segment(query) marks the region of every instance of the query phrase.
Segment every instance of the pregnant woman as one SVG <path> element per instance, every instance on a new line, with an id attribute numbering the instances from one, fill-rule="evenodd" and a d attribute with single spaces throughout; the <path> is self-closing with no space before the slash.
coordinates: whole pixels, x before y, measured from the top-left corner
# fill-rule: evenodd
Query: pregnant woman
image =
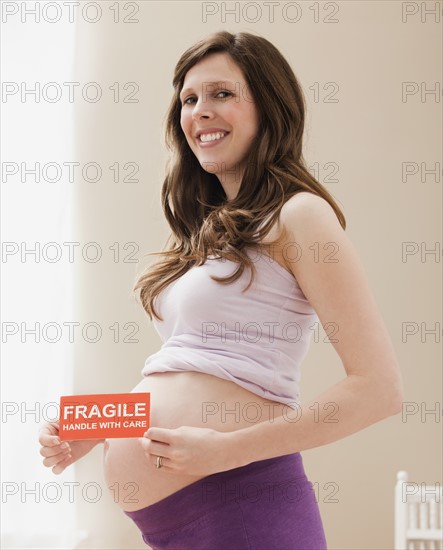
<path id="1" fill-rule="evenodd" d="M 41 430 L 39 439 L 44 462 L 57 475 L 100 443 L 104 443 L 104 468 L 108 486 L 135 487 L 132 499 L 121 491 L 120 508 L 139 527 L 144 541 L 155 550 L 265 550 L 326 549 L 326 539 L 313 488 L 305 473 L 300 452 L 341 439 L 387 417 L 401 412 L 402 382 L 394 350 L 354 248 L 345 233 L 345 218 L 329 192 L 308 172 L 302 153 L 305 110 L 303 92 L 290 66 L 278 50 L 266 39 L 247 33 L 215 32 L 192 46 L 178 60 L 173 79 L 174 93 L 167 118 L 166 139 L 172 154 L 162 191 L 163 208 L 172 233 L 160 261 L 149 267 L 136 283 L 143 306 L 163 340 L 162 348 L 147 359 L 141 374 L 145 376 L 132 392 L 151 392 L 151 427 L 142 438 L 59 443 L 57 423 L 47 423 Z M 302 408 L 299 391 L 300 367 L 319 319 L 342 361 L 346 377 Z"/>

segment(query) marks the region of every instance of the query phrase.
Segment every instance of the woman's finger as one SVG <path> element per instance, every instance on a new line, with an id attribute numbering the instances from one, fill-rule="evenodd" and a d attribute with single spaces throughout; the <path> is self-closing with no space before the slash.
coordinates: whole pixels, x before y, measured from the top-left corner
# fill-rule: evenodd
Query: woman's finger
<path id="1" fill-rule="evenodd" d="M 71 456 L 66 458 L 62 461 L 57 464 L 52 468 L 52 472 L 57 475 L 62 473 L 66 468 L 67 467 L 74 462 L 74 460 Z"/>
<path id="2" fill-rule="evenodd" d="M 72 458 L 72 454 L 68 452 L 63 452 L 56 455 L 48 457 L 43 460 L 43 465 L 47 467 L 52 467 L 62 462 L 71 458 Z"/>
<path id="3" fill-rule="evenodd" d="M 70 452 L 72 450 L 71 449 L 70 445 L 66 442 L 62 443 L 62 444 L 51 447 L 45 446 L 40 449 L 40 454 L 44 457 L 46 458 L 54 456 L 59 454 L 62 453 Z"/>
<path id="4" fill-rule="evenodd" d="M 159 469 L 165 469 L 171 471 L 172 469 L 172 462 L 169 458 L 162 456 L 164 455 L 158 455 L 162 457 L 161 460 L 161 468 Z M 149 461 L 157 470 L 157 460 L 158 456 L 150 455 L 149 460 Z"/>
<path id="5" fill-rule="evenodd" d="M 42 446 L 50 446 L 58 445 L 62 442 L 59 437 L 59 428 L 58 424 L 55 423 L 51 424 L 46 424 L 39 429 L 39 436 L 38 440 Z"/>
<path id="6" fill-rule="evenodd" d="M 162 444 L 153 442 L 145 439 L 141 441 L 143 449 L 151 455 L 155 455 L 160 456 L 169 457 L 170 449 L 170 445 Z"/>

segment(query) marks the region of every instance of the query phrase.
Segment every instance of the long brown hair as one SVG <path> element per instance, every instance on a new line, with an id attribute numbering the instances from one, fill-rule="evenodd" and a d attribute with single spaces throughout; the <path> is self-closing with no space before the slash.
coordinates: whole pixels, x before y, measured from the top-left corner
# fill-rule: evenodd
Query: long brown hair
<path id="1" fill-rule="evenodd" d="M 163 210 L 171 230 L 163 251 L 148 255 L 161 255 L 166 258 L 150 266 L 138 279 L 132 291 L 139 290 L 142 305 L 152 320 L 152 315 L 162 321 L 153 304 L 155 297 L 167 286 L 194 266 L 202 265 L 211 254 L 239 263 L 237 270 L 227 278 L 211 277 L 219 283 L 228 284 L 238 279 L 246 267 L 251 269 L 252 275 L 246 290 L 252 282 L 255 272 L 253 261 L 242 251 L 246 248 L 261 250 L 260 240 L 267 234 L 278 217 L 282 207 L 289 198 L 301 191 L 311 192 L 327 200 L 335 212 L 342 227 L 346 228 L 345 218 L 332 196 L 308 171 L 301 151 L 305 118 L 305 99 L 300 85 L 289 64 L 275 46 L 263 37 L 243 32 L 232 34 L 226 31 L 211 34 L 199 41 L 183 53 L 176 66 L 173 78 L 174 93 L 166 117 L 165 139 L 167 148 L 172 154 L 167 162 L 161 197 Z M 187 71 L 206 56 L 218 52 L 226 52 L 242 71 L 259 116 L 259 133 L 252 142 L 238 193 L 233 200 L 228 200 L 217 176 L 204 170 L 190 148 L 180 124 L 181 110 L 180 94 Z M 269 216 L 268 222 L 257 232 L 258 226 Z"/>

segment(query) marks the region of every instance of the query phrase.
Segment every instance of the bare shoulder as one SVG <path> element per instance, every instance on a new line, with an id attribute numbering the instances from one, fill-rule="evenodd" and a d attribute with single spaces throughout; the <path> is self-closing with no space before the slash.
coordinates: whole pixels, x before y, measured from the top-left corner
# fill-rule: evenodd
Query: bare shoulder
<path id="1" fill-rule="evenodd" d="M 280 213 L 281 233 L 281 239 L 279 245 L 286 267 L 296 276 L 298 270 L 309 256 L 318 256 L 319 248 L 331 247 L 333 242 L 337 247 L 345 242 L 350 243 L 334 210 L 327 200 L 310 192 L 301 192 L 289 199 L 283 206 Z M 298 249 L 296 262 L 290 260 Z M 301 256 L 304 261 L 299 261 Z"/>
<path id="2" fill-rule="evenodd" d="M 289 199 L 283 206 L 281 210 L 281 221 L 284 227 L 288 230 L 301 229 L 306 228 L 306 222 L 314 225 L 321 217 L 325 222 L 327 218 L 330 222 L 335 222 L 341 227 L 337 217 L 332 207 L 327 200 L 311 192 L 300 192 Z"/>

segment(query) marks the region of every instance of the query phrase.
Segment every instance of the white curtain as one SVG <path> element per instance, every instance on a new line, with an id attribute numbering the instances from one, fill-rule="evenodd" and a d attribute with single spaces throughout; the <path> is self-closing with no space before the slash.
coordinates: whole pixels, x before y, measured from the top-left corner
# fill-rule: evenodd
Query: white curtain
<path id="1" fill-rule="evenodd" d="M 24 16 L 24 6 L 41 8 L 44 3 L 4 2 L 2 12 L 2 189 L 1 193 L 2 241 L 2 358 L 1 381 L 2 413 L 2 548 L 73 548 L 83 536 L 76 529 L 75 503 L 83 489 L 75 484 L 74 468 L 67 469 L 62 478 L 43 466 L 38 443 L 38 428 L 45 420 L 56 417 L 59 395 L 72 393 L 73 345 L 68 323 L 72 322 L 72 303 L 73 265 L 69 243 L 74 242 L 72 222 L 72 187 L 66 162 L 73 162 L 73 106 L 65 83 L 73 81 L 75 25 L 66 19 L 50 23 L 51 13 L 39 20 L 31 14 Z"/>

